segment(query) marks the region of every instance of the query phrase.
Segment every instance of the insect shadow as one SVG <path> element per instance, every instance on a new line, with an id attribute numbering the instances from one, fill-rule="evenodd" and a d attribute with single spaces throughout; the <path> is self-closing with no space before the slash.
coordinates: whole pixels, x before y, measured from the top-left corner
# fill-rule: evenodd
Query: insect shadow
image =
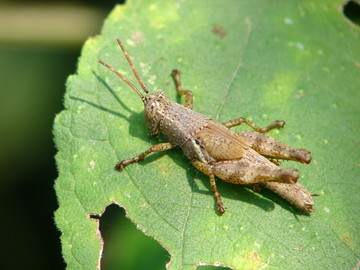
<path id="1" fill-rule="evenodd" d="M 298 215 L 306 216 L 310 216 L 310 213 L 301 211 L 295 207 L 294 207 L 290 204 L 284 199 L 278 196 L 271 191 L 264 187 L 260 187 L 260 190 L 256 192 L 262 195 L 260 196 L 262 196 L 273 202 L 277 205 L 290 212 L 293 213 L 294 217 L 298 220 Z"/>
<path id="2" fill-rule="evenodd" d="M 223 181 L 218 181 L 217 185 L 219 190 L 221 191 L 222 197 L 236 201 L 244 202 L 243 206 L 246 207 L 247 204 L 251 204 L 256 206 L 266 211 L 272 211 L 275 209 L 275 205 L 272 201 L 271 195 L 269 198 L 264 198 L 260 196 L 257 192 L 255 192 L 249 187 L 245 185 L 237 185 L 232 183 L 228 183 Z M 209 185 L 208 177 L 199 172 L 194 168 L 193 171 L 194 171 L 191 184 L 193 192 L 204 194 L 211 196 L 212 192 Z M 202 189 L 197 185 L 197 181 L 201 181 L 206 188 L 207 189 Z M 214 209 L 217 210 L 217 205 L 214 201 Z M 196 176 L 199 179 L 194 180 Z"/>
<path id="3" fill-rule="evenodd" d="M 138 113 L 130 109 L 118 96 L 115 92 L 99 75 L 94 72 L 92 72 L 97 79 L 114 98 L 124 109 L 131 113 L 130 118 L 127 116 L 117 111 L 108 108 L 104 106 L 88 100 L 70 95 L 70 99 L 85 103 L 93 107 L 121 118 L 127 121 L 131 124 L 136 124 L 134 125 L 130 125 L 129 132 L 132 136 L 135 136 L 139 138 L 149 138 L 145 130 L 140 128 L 140 129 L 135 127 L 138 126 L 144 125 L 144 119 L 143 112 Z"/>

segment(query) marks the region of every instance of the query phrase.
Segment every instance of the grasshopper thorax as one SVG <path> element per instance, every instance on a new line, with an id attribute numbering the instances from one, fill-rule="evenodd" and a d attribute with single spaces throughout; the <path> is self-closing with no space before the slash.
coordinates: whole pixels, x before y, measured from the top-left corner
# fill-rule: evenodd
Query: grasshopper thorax
<path id="1" fill-rule="evenodd" d="M 167 107 L 170 102 L 167 95 L 163 92 L 159 91 L 155 93 L 157 94 L 152 94 L 150 93 L 145 96 L 145 100 L 144 105 L 145 105 L 144 114 L 146 126 L 150 134 L 153 135 L 160 133 L 160 121 L 164 115 Z"/>

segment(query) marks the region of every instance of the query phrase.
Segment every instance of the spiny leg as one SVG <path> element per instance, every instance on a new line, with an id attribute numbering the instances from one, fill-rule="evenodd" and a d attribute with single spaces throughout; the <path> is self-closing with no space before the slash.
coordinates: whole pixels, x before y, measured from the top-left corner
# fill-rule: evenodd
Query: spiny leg
<path id="1" fill-rule="evenodd" d="M 200 171 L 209 176 L 210 180 L 210 185 L 218 206 L 217 208 L 219 212 L 221 215 L 225 213 L 225 208 L 223 204 L 222 203 L 221 197 L 218 191 L 216 186 L 215 177 L 212 171 L 211 165 L 204 163 L 194 160 L 196 161 L 192 161 L 193 164 L 195 168 L 196 168 Z"/>
<path id="2" fill-rule="evenodd" d="M 292 160 L 307 164 L 311 162 L 312 158 L 310 152 L 305 149 L 296 149 L 281 142 L 275 139 L 264 134 L 252 131 L 245 131 L 237 133 L 240 138 L 244 141 L 248 143 L 250 147 L 260 154 L 269 158 L 281 159 L 288 160 Z"/>
<path id="3" fill-rule="evenodd" d="M 182 90 L 181 84 L 180 81 L 180 72 L 176 69 L 174 69 L 171 74 L 173 76 L 176 86 L 178 93 L 181 97 L 181 95 L 185 95 L 185 107 L 190 108 L 188 109 L 193 109 L 193 95 L 191 91 L 189 90 Z"/>
<path id="4" fill-rule="evenodd" d="M 296 183 L 299 177 L 298 170 L 293 168 L 287 168 L 281 169 L 271 163 L 267 160 L 254 160 L 250 161 L 249 159 L 243 158 L 239 160 L 231 160 L 219 161 L 213 164 L 212 165 L 212 172 L 219 178 L 227 182 L 238 184 L 246 184 L 246 185 L 259 183 L 270 182 L 277 182 L 293 184 Z"/>
<path id="5" fill-rule="evenodd" d="M 242 124 L 243 123 L 247 124 L 248 125 L 256 131 L 261 133 L 265 133 L 269 131 L 275 127 L 282 127 L 285 125 L 285 121 L 281 121 L 279 120 L 275 121 L 266 127 L 265 128 L 261 128 L 259 127 L 249 120 L 245 118 L 241 117 L 236 119 L 235 119 L 224 122 L 222 124 L 228 128 L 231 128 Z"/>
<path id="6" fill-rule="evenodd" d="M 149 149 L 142 153 L 140 155 L 130 159 L 124 160 L 120 162 L 115 166 L 117 170 L 122 170 L 126 165 L 137 162 L 143 159 L 148 155 L 152 153 L 165 151 L 170 149 L 174 147 L 174 145 L 169 142 L 165 143 L 162 143 L 151 146 Z"/>

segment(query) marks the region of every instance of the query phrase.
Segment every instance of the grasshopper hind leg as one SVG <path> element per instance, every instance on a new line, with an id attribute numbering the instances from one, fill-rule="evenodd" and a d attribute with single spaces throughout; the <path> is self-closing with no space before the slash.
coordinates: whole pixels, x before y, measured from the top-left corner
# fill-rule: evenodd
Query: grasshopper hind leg
<path id="1" fill-rule="evenodd" d="M 283 183 L 292 184 L 296 183 L 299 177 L 298 170 L 293 168 L 287 168 L 281 169 L 274 165 L 269 161 L 265 159 L 265 164 L 263 160 L 261 162 L 250 160 L 245 158 L 238 160 L 232 160 L 218 161 L 212 165 L 212 170 L 215 175 L 224 181 L 236 184 L 243 184 L 247 185 L 268 182 L 278 182 Z"/>
<path id="2" fill-rule="evenodd" d="M 217 189 L 215 181 L 215 175 L 224 181 L 236 184 L 249 184 L 269 182 L 273 181 L 292 184 L 296 183 L 299 177 L 297 169 L 290 168 L 280 169 L 274 165 L 270 167 L 257 162 L 252 162 L 248 159 L 245 160 L 234 160 L 214 162 L 213 164 L 205 163 L 197 160 L 193 160 L 192 163 L 198 170 L 209 176 L 210 180 L 210 185 L 218 207 L 218 210 L 221 215 L 225 212 L 225 208 L 222 202 L 221 197 Z M 264 162 L 271 163 L 265 159 L 260 162 Z"/>
<path id="3" fill-rule="evenodd" d="M 260 154 L 269 158 L 277 159 L 290 160 L 297 161 L 302 163 L 309 164 L 312 159 L 311 154 L 308 150 L 304 149 L 296 149 L 281 142 L 273 138 L 261 133 L 252 131 L 243 131 L 238 133 L 237 133 L 240 138 L 249 144 L 249 146 Z"/>
<path id="4" fill-rule="evenodd" d="M 245 131 L 236 133 L 241 139 L 249 144 L 251 148 L 258 152 L 260 154 L 269 158 L 277 159 L 292 160 L 308 164 L 311 162 L 312 158 L 309 151 L 305 149 L 296 149 L 289 146 L 268 136 L 262 133 L 265 133 L 276 127 L 282 127 L 285 125 L 285 121 L 275 121 L 266 127 L 262 129 L 249 120 L 241 117 L 236 119 L 230 120 L 222 123 L 225 127 L 230 128 L 241 125 L 243 122 L 249 126 L 256 131 Z"/>

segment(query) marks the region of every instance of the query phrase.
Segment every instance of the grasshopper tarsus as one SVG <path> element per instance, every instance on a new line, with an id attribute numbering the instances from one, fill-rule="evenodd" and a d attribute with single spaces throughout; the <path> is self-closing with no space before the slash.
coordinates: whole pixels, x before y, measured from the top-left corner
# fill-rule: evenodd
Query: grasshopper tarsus
<path id="1" fill-rule="evenodd" d="M 134 157 L 134 158 L 126 160 L 124 160 L 120 162 L 117 163 L 115 167 L 117 171 L 118 170 L 121 171 L 126 165 L 136 162 L 137 162 L 141 159 L 138 157 Z"/>
<path id="2" fill-rule="evenodd" d="M 124 167 L 125 166 L 121 163 L 123 162 L 120 162 L 116 164 L 115 167 L 116 170 L 121 171 Z"/>
<path id="3" fill-rule="evenodd" d="M 285 121 L 281 120 L 276 120 L 265 128 L 264 127 L 261 131 L 261 133 L 265 133 L 276 127 L 280 127 L 280 128 L 285 126 L 286 122 L 285 124 Z"/>
<path id="4" fill-rule="evenodd" d="M 220 215 L 223 215 L 225 212 L 225 208 L 227 208 L 222 205 L 218 205 L 218 208 L 217 209 Z"/>
<path id="5" fill-rule="evenodd" d="M 259 128 L 254 124 L 253 123 L 249 124 L 255 131 L 262 133 L 266 133 L 273 129 L 277 127 L 281 128 L 285 126 L 285 121 L 281 120 L 277 120 L 275 121 L 266 127 L 264 128 Z"/>
<path id="6" fill-rule="evenodd" d="M 178 70 L 177 69 L 173 69 L 172 73 L 171 74 L 173 77 L 178 76 L 182 73 Z"/>
<path id="7" fill-rule="evenodd" d="M 199 113 L 193 111 L 193 93 L 189 90 L 183 90 L 180 80 L 180 71 L 173 69 L 172 74 L 178 94 L 185 97 L 185 107 L 170 100 L 164 92 L 160 91 L 154 94 L 149 92 L 141 79 L 124 47 L 118 38 L 118 42 L 136 78 L 144 92 L 145 96 L 128 80 L 112 67 L 102 61 L 98 61 L 112 71 L 132 88 L 140 97 L 144 105 L 144 112 L 146 127 L 151 135 L 163 134 L 170 142 L 154 145 L 136 157 L 121 161 L 115 166 L 117 170 L 121 170 L 127 165 L 143 159 L 149 154 L 164 151 L 177 146 L 181 147 L 185 155 L 197 169 L 207 175 L 210 181 L 210 186 L 216 201 L 218 211 L 220 215 L 224 214 L 226 208 L 223 204 L 215 182 L 215 176 L 227 182 L 241 184 L 261 184 L 278 194 L 303 211 L 312 213 L 314 203 L 310 196 L 316 196 L 297 183 L 299 176 L 297 169 L 289 168 L 280 169 L 277 162 L 271 160 L 278 159 L 291 160 L 307 164 L 311 163 L 311 153 L 305 149 L 296 149 L 272 138 L 264 134 L 274 128 L 284 126 L 286 121 L 278 120 L 263 128 L 258 126 L 248 119 L 242 117 L 224 122 L 220 124 Z M 230 128 L 244 124 L 251 127 L 254 131 L 233 132 Z"/>

